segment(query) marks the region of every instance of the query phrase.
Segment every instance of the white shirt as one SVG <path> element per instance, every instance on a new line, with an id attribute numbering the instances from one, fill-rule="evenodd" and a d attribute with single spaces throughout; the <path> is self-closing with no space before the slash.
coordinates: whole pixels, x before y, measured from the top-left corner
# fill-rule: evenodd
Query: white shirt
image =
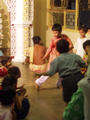
<path id="1" fill-rule="evenodd" d="M 12 118 L 11 107 L 2 106 L 0 103 L 0 120 L 12 120 Z"/>
<path id="2" fill-rule="evenodd" d="M 84 49 L 83 48 L 83 43 L 88 39 L 86 37 L 82 39 L 80 38 L 78 38 L 76 43 L 75 44 L 74 49 L 76 50 L 76 54 L 80 55 L 82 57 L 82 59 L 85 53 Z"/>

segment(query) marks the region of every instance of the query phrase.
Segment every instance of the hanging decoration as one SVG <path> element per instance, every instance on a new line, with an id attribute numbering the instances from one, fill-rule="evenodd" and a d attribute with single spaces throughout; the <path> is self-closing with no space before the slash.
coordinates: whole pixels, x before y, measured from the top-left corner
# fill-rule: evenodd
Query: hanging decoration
<path id="1" fill-rule="evenodd" d="M 24 55 L 27 56 L 27 50 L 30 46 L 32 44 L 31 41 L 33 34 L 33 22 L 34 10 L 33 12 L 34 6 L 34 0 L 24 0 L 24 13 L 23 11 L 24 15 L 23 13 L 24 28 Z"/>

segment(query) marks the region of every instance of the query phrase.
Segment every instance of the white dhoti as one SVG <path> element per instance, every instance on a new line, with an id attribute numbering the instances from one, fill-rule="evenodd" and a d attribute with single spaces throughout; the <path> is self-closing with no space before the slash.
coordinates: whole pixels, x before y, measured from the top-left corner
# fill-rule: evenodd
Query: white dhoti
<path id="1" fill-rule="evenodd" d="M 43 75 L 34 82 L 39 86 L 46 81 L 49 77 L 50 76 L 45 76 Z"/>

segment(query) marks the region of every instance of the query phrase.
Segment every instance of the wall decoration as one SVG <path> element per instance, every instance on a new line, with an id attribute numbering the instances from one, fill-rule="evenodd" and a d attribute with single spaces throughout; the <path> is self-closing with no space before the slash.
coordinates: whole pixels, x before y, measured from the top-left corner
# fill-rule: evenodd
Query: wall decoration
<path id="1" fill-rule="evenodd" d="M 6 5 L 9 12 L 11 11 L 11 0 L 3 0 Z"/>
<path id="2" fill-rule="evenodd" d="M 9 35 L 10 31 L 10 30 L 8 18 L 7 14 L 6 14 L 4 9 L 0 9 L 0 48 L 3 52 L 4 50 L 4 55 L 7 55 L 5 56 L 10 55 L 10 45 L 7 43 L 10 43 L 10 33 Z"/>
<path id="3" fill-rule="evenodd" d="M 27 56 L 27 50 L 31 45 L 32 38 L 33 34 L 33 22 L 34 10 L 33 12 L 34 6 L 34 0 L 24 0 L 24 9 L 23 16 L 23 20 L 25 24 L 24 25 L 24 55 Z"/>
<path id="4" fill-rule="evenodd" d="M 16 31 L 16 28 L 13 23 L 14 23 L 14 22 L 16 19 L 16 0 L 3 0 L 7 7 L 8 11 L 10 14 L 10 31 L 11 37 L 10 35 L 11 39 L 10 44 L 11 49 L 10 47 L 11 51 L 11 55 L 14 56 L 15 56 L 16 50 L 16 33 L 15 35 Z M 6 22 L 4 23 L 2 24 L 9 24 Z M 5 15 L 4 18 L 6 17 Z M 4 31 L 5 31 L 5 30 L 4 29 Z"/>

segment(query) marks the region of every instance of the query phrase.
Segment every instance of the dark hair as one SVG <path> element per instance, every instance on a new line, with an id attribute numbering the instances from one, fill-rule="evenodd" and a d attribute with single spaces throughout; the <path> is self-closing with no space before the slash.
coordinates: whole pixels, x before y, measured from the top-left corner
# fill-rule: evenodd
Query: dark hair
<path id="1" fill-rule="evenodd" d="M 1 59 L 1 64 L 4 66 L 6 66 L 7 62 L 11 61 L 11 57 L 8 56 L 8 57 L 2 60 Z"/>
<path id="2" fill-rule="evenodd" d="M 54 24 L 52 27 L 52 31 L 57 31 L 62 32 L 62 26 L 59 24 Z"/>
<path id="3" fill-rule="evenodd" d="M 5 76 L 2 82 L 1 86 L 4 88 L 9 87 L 14 87 L 12 86 L 17 84 L 17 78 L 16 80 L 15 76 L 11 75 L 13 76 L 10 75 L 6 75 L 8 76 Z"/>
<path id="4" fill-rule="evenodd" d="M 88 29 L 86 25 L 81 25 L 78 29 L 79 30 L 83 30 L 86 34 L 88 31 Z"/>
<path id="5" fill-rule="evenodd" d="M 18 76 L 19 78 L 21 75 L 20 69 L 16 66 L 13 66 L 8 69 L 8 74 L 10 75 L 12 75 L 16 77 Z"/>
<path id="6" fill-rule="evenodd" d="M 59 53 L 65 53 L 69 51 L 69 42 L 67 40 L 63 39 L 62 39 L 58 41 L 56 45 L 56 48 Z"/>
<path id="7" fill-rule="evenodd" d="M 83 44 L 83 47 L 85 50 L 86 46 L 90 46 L 90 40 L 86 40 Z"/>
<path id="8" fill-rule="evenodd" d="M 2 105 L 10 105 L 14 102 L 14 98 L 16 94 L 16 93 L 15 89 L 11 88 L 12 87 L 8 87 L 6 88 L 2 88 L 0 91 L 0 101 Z"/>
<path id="9" fill-rule="evenodd" d="M 35 44 L 39 44 L 41 39 L 39 36 L 34 36 L 32 39 L 34 43 Z"/>
<path id="10" fill-rule="evenodd" d="M 7 61 L 8 60 L 1 60 L 1 63 L 4 67 L 6 65 Z"/>

